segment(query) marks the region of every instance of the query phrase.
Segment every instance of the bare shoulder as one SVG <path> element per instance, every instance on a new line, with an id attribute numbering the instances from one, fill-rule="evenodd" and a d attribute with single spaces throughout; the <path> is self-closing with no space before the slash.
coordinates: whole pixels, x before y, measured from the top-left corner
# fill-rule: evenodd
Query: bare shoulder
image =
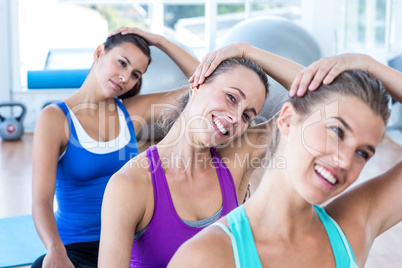
<path id="1" fill-rule="evenodd" d="M 235 266 L 231 242 L 230 237 L 219 227 L 215 225 L 211 225 L 200 232 L 181 246 L 171 260 L 168 267 L 233 267 Z"/>
<path id="2" fill-rule="evenodd" d="M 58 105 L 53 104 L 47 106 L 40 112 L 36 123 L 34 135 L 34 143 L 37 143 L 38 141 L 42 141 L 54 147 L 57 143 L 64 145 L 67 143 L 69 135 L 69 129 L 66 117 L 63 111 Z"/>
<path id="3" fill-rule="evenodd" d="M 140 222 L 147 211 L 153 209 L 153 192 L 152 181 L 148 166 L 147 161 L 143 161 L 143 163 L 139 164 L 142 159 L 147 156 L 142 153 L 129 161 L 117 172 L 112 176 L 107 185 L 105 192 L 103 203 L 103 207 L 109 207 L 113 210 L 120 209 L 122 214 L 131 216 L 134 222 Z"/>
<path id="4" fill-rule="evenodd" d="M 62 124 L 66 121 L 66 117 L 63 111 L 59 106 L 55 104 L 51 104 L 42 109 L 40 113 L 39 114 L 38 120 L 41 120 L 46 122 L 50 124 L 51 125 Z"/>
<path id="5" fill-rule="evenodd" d="M 152 187 L 151 172 L 150 174 L 148 160 L 146 156 L 146 152 L 143 152 L 130 160 L 117 172 L 113 175 L 108 184 L 113 185 L 116 187 L 121 187 L 123 191 L 124 189 L 129 191 L 133 190 L 138 191 L 139 189 L 144 190 L 147 188 Z"/>

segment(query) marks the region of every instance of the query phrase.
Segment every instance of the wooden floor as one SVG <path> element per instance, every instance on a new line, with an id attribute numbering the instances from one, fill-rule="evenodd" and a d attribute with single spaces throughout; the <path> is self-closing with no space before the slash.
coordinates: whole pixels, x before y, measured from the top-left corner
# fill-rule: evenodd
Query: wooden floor
<path id="1" fill-rule="evenodd" d="M 32 145 L 32 134 L 25 134 L 21 141 L 12 142 L 0 141 L 0 218 L 31 214 L 31 201 L 32 195 L 31 191 Z M 401 223 L 385 233 L 376 240 L 374 244 L 365 267 L 369 268 L 388 267 L 402 267 L 402 223 Z M 402 142 L 395 143 L 386 136 L 384 140 L 378 147 L 376 155 L 369 161 L 357 182 L 364 181 L 378 174 L 387 169 L 402 158 Z"/>

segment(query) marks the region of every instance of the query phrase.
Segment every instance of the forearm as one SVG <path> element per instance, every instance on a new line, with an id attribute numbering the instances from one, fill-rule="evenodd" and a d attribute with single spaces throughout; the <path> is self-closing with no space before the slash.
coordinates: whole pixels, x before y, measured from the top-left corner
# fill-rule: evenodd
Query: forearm
<path id="1" fill-rule="evenodd" d="M 32 210 L 33 217 L 36 229 L 44 245 L 48 251 L 55 251 L 65 253 L 65 248 L 57 229 L 57 223 L 56 223 L 51 205 L 43 203 L 39 205 L 34 200 L 34 204 Z"/>
<path id="2" fill-rule="evenodd" d="M 241 44 L 243 47 L 244 53 L 244 57 L 254 62 L 258 65 L 270 76 L 283 86 L 285 89 L 289 90 L 292 83 L 297 74 L 304 68 L 302 65 L 280 56 L 260 49 L 245 43 Z"/>
<path id="3" fill-rule="evenodd" d="M 158 43 L 154 45 L 157 47 L 167 54 L 177 65 L 188 78 L 193 74 L 197 67 L 199 63 L 199 61 L 194 57 L 182 48 L 179 46 L 168 40 L 162 36 L 158 39 Z"/>
<path id="4" fill-rule="evenodd" d="M 370 57 L 370 61 L 367 69 L 368 73 L 376 78 L 381 81 L 386 90 L 393 98 L 402 103 L 402 90 L 401 86 L 402 78 L 402 73 L 396 70 L 377 61 Z"/>

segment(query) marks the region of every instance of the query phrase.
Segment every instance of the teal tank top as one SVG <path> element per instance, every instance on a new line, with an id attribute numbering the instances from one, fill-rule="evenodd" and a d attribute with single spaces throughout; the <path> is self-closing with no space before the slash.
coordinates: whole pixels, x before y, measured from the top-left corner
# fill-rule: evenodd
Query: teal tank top
<path id="1" fill-rule="evenodd" d="M 229 228 L 225 225 L 219 222 L 213 223 L 223 229 L 228 234 L 231 239 L 236 268 L 243 267 L 249 267 L 258 268 L 262 267 L 255 244 L 254 240 L 248 219 L 243 205 L 241 205 L 227 215 L 228 224 Z M 318 206 L 314 206 L 317 213 L 327 232 L 333 251 L 336 263 L 336 267 L 344 268 L 345 267 L 356 268 L 358 267 L 351 247 L 345 235 L 337 223 L 328 215 L 324 209 Z"/>

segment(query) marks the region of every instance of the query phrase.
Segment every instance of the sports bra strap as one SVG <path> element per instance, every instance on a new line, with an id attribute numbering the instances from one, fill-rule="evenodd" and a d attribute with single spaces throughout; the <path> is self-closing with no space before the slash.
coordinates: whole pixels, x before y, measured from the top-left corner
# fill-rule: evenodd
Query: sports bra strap
<path id="1" fill-rule="evenodd" d="M 218 226 L 225 231 L 226 234 L 230 237 L 231 241 L 234 258 L 235 262 L 235 266 L 236 268 L 240 268 L 241 267 L 240 264 L 238 251 L 236 241 L 234 236 L 231 232 L 227 226 L 220 222 L 216 222 L 211 225 L 216 225 Z"/>

